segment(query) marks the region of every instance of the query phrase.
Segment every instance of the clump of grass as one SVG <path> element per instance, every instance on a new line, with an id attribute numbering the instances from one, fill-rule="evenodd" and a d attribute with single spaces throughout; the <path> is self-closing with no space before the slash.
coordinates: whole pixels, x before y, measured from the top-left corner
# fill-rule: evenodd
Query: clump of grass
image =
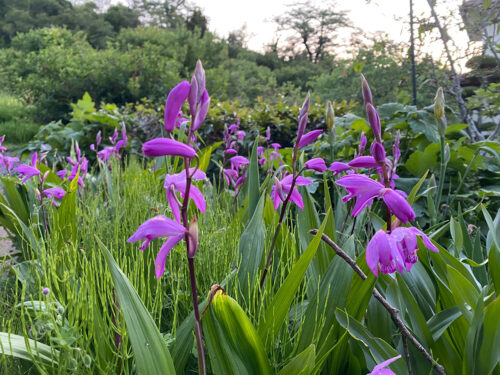
<path id="1" fill-rule="evenodd" d="M 0 135 L 6 135 L 6 143 L 17 145 L 27 143 L 37 132 L 40 125 L 34 121 L 34 107 L 25 103 L 20 99 L 4 93 L 0 93 Z"/>

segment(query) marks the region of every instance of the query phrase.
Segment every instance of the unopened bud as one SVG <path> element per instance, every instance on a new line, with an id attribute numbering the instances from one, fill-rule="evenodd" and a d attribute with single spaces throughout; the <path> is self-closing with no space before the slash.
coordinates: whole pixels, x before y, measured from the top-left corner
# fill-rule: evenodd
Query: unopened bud
<path id="1" fill-rule="evenodd" d="M 437 187 L 436 178 L 435 180 L 435 176 L 436 175 L 432 174 L 429 180 L 428 187 L 430 189 L 434 189 Z"/>
<path id="2" fill-rule="evenodd" d="M 205 91 L 205 72 L 203 68 L 202 64 L 200 60 L 198 60 L 196 66 L 194 74 L 195 78 L 196 78 L 198 91 L 197 101 L 199 104 L 199 100 L 200 101 L 204 91 Z"/>
<path id="3" fill-rule="evenodd" d="M 376 110 L 371 103 L 366 106 L 367 115 L 368 119 L 376 140 L 380 142 L 381 140 L 381 127 L 380 120 L 378 114 Z"/>
<path id="4" fill-rule="evenodd" d="M 334 127 L 335 123 L 335 114 L 334 109 L 331 102 L 329 101 L 327 101 L 326 106 L 326 122 L 327 128 L 331 131 L 335 129 Z"/>
<path id="5" fill-rule="evenodd" d="M 367 104 L 372 104 L 373 106 L 373 102 L 371 90 L 368 83 L 365 78 L 363 74 L 361 73 L 362 93 L 363 98 L 365 106 L 369 105 Z"/>
<path id="6" fill-rule="evenodd" d="M 434 113 L 437 120 L 440 121 L 444 115 L 444 106 L 445 104 L 443 90 L 440 86 L 436 93 L 436 95 L 434 101 Z"/>
<path id="7" fill-rule="evenodd" d="M 193 259 L 197 251 L 198 243 L 198 225 L 197 220 L 195 215 L 191 221 L 189 225 L 188 234 L 188 242 L 189 248 L 188 257 Z"/>
<path id="8" fill-rule="evenodd" d="M 282 185 L 278 178 L 276 176 L 275 179 L 275 184 L 276 192 L 281 200 L 281 201 L 285 201 L 285 198 L 283 192 Z"/>
<path id="9" fill-rule="evenodd" d="M 304 133 L 306 128 L 308 117 L 308 113 L 310 105 L 310 94 L 308 93 L 299 113 L 298 124 L 297 138 L 296 142 L 299 143 L 300 139 Z"/>
<path id="10" fill-rule="evenodd" d="M 191 80 L 190 89 L 189 93 L 188 98 L 189 107 L 191 116 L 195 115 L 199 99 L 198 98 L 198 85 L 197 80 L 195 76 L 193 76 Z"/>
<path id="11" fill-rule="evenodd" d="M 385 164 L 386 156 L 385 150 L 382 144 L 378 142 L 374 142 L 371 147 L 371 152 L 377 164 L 381 166 Z"/>
<path id="12" fill-rule="evenodd" d="M 306 113 L 308 113 L 310 106 L 310 93 L 308 92 L 306 97 L 302 105 L 300 112 L 299 117 L 301 117 Z"/>

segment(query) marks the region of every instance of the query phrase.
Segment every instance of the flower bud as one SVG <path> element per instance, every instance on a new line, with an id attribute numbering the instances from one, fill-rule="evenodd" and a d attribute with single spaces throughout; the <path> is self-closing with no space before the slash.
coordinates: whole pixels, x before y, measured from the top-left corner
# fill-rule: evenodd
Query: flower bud
<path id="1" fill-rule="evenodd" d="M 191 80 L 189 93 L 188 98 L 189 107 L 190 111 L 190 115 L 193 116 L 195 115 L 198 104 L 198 84 L 195 76 L 193 76 Z"/>
<path id="2" fill-rule="evenodd" d="M 378 114 L 376 110 L 371 103 L 366 106 L 367 115 L 368 119 L 376 140 L 380 142 L 381 140 L 381 127 L 380 120 Z"/>
<path id="3" fill-rule="evenodd" d="M 334 124 L 335 122 L 335 114 L 334 109 L 331 102 L 329 101 L 327 101 L 326 106 L 326 122 L 327 128 L 331 131 L 335 130 Z"/>
<path id="4" fill-rule="evenodd" d="M 361 73 L 362 93 L 363 98 L 365 106 L 366 106 L 369 104 L 373 105 L 373 103 L 372 94 L 369 86 L 363 74 Z"/>
<path id="5" fill-rule="evenodd" d="M 189 248 L 188 257 L 193 259 L 197 251 L 199 235 L 198 237 L 198 228 L 197 219 L 195 215 L 191 221 L 189 225 L 188 234 L 188 242 Z"/>
<path id="6" fill-rule="evenodd" d="M 50 289 L 46 287 L 46 288 L 43 289 L 42 292 L 44 295 L 48 295 L 50 293 Z"/>
<path id="7" fill-rule="evenodd" d="M 386 156 L 385 150 L 382 144 L 378 142 L 374 142 L 371 147 L 371 151 L 372 155 L 374 158 L 376 163 L 381 166 L 385 164 Z"/>
<path id="8" fill-rule="evenodd" d="M 285 198 L 283 192 L 282 186 L 280 181 L 276 176 L 275 178 L 275 185 L 276 191 L 278 195 L 281 200 L 281 201 L 285 201 Z"/>
<path id="9" fill-rule="evenodd" d="M 436 95 L 434 101 L 434 113 L 437 120 L 440 121 L 444 115 L 444 106 L 445 104 L 443 90 L 440 86 L 436 93 Z"/>
<path id="10" fill-rule="evenodd" d="M 198 104 L 199 102 L 200 101 L 204 91 L 205 91 L 205 72 L 203 68 L 202 64 L 200 60 L 198 60 L 195 69 L 194 76 L 196 79 L 198 92 L 197 99 Z"/>

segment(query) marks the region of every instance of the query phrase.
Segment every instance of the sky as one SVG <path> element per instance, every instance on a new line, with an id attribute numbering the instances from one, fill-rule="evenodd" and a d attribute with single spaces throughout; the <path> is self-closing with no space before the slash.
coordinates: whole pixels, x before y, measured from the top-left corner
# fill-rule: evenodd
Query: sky
<path id="1" fill-rule="evenodd" d="M 201 8 L 209 21 L 209 29 L 216 32 L 219 36 L 226 37 L 232 31 L 240 29 L 244 24 L 249 35 L 248 48 L 261 52 L 275 37 L 276 26 L 272 21 L 273 17 L 285 13 L 290 5 L 301 0 L 190 0 L 191 3 Z M 397 42 L 409 42 L 409 0 L 337 0 L 337 9 L 346 11 L 354 26 L 362 29 L 365 33 L 372 34 L 379 31 L 387 34 L 389 38 Z M 416 17 L 429 14 L 429 7 L 426 0 L 413 0 L 414 6 L 414 13 Z M 458 45 L 460 49 L 465 49 L 468 41 L 465 31 L 452 30 L 453 39 Z M 424 46 L 437 60 L 441 57 L 443 50 L 442 42 L 438 41 Z M 452 13 L 458 17 L 458 4 L 462 3 L 462 0 L 448 0 L 438 2 L 451 4 Z M 345 30 L 341 36 L 347 39 L 353 30 Z M 325 1 L 311 0 L 320 7 Z M 127 0 L 112 0 L 113 3 L 125 3 Z M 441 9 L 442 14 L 449 13 L 449 9 Z"/>

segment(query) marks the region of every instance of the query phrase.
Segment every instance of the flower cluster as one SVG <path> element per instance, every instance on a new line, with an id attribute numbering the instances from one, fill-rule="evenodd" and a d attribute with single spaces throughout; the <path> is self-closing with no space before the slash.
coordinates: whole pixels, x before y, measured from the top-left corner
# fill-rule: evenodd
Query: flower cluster
<path id="1" fill-rule="evenodd" d="M 6 155 L 4 154 L 7 150 L 7 148 L 6 147 L 2 145 L 5 139 L 5 135 L 3 135 L 0 139 L 0 165 L 4 168 L 6 168 L 9 173 L 13 168 L 15 162 L 19 162 L 19 158 Z"/>
<path id="2" fill-rule="evenodd" d="M 84 155 L 82 158 L 78 142 L 75 142 L 75 149 L 76 161 L 69 157 L 66 158 L 67 162 L 72 166 L 71 170 L 61 170 L 57 172 L 58 177 L 62 179 L 67 178 L 72 182 L 78 173 L 78 183 L 81 187 L 85 187 L 84 183 L 84 179 L 88 171 L 88 160 Z"/>
<path id="3" fill-rule="evenodd" d="M 122 124 L 121 133 L 121 138 L 122 139 L 118 140 L 119 134 L 116 128 L 112 136 L 108 138 L 112 146 L 105 146 L 102 150 L 98 151 L 100 145 L 102 141 L 102 136 L 101 131 L 98 132 L 96 138 L 96 143 L 89 146 L 91 150 L 97 153 L 98 160 L 105 164 L 109 161 L 112 156 L 115 156 L 121 160 L 120 149 L 126 147 L 128 139 L 125 124 Z"/>
<path id="4" fill-rule="evenodd" d="M 399 145 L 400 136 L 398 131 L 392 150 L 392 161 L 386 157 L 386 151 L 383 145 L 380 120 L 377 112 L 373 105 L 371 91 L 367 82 L 362 75 L 362 91 L 368 120 L 374 135 L 374 141 L 370 148 L 370 155 L 364 157 L 363 153 L 366 146 L 366 138 L 363 133 L 357 155 L 350 163 L 335 162 L 328 168 L 336 173 L 347 172 L 335 183 L 345 188 L 348 193 L 343 199 L 343 203 L 355 198 L 351 214 L 356 216 L 376 199 L 382 200 L 386 206 L 387 216 L 387 230 L 378 230 L 368 244 L 366 252 L 367 265 L 377 277 L 379 272 L 386 273 L 409 271 L 418 258 L 416 253 L 418 249 L 417 241 L 419 236 L 427 248 L 433 251 L 438 251 L 426 235 L 415 227 L 398 227 L 399 223 L 407 224 L 415 219 L 415 214 L 404 192 L 395 189 L 396 167 L 401 155 Z M 358 173 L 360 168 L 376 170 L 377 180 L 365 174 Z M 392 214 L 399 220 L 392 223 Z"/>
<path id="5" fill-rule="evenodd" d="M 210 99 L 205 88 L 205 73 L 199 60 L 191 82 L 185 81 L 180 83 L 170 91 L 165 104 L 164 126 L 168 136 L 154 139 L 143 144 L 142 150 L 145 155 L 155 157 L 168 155 L 181 157 L 185 159 L 185 169 L 179 173 L 171 174 L 166 174 L 164 182 L 167 200 L 175 220 L 159 215 L 148 220 L 140 225 L 138 229 L 127 241 L 132 242 L 144 240 L 139 250 L 144 250 L 154 238 L 169 237 L 160 249 L 155 262 L 156 275 L 159 279 L 164 272 L 166 258 L 170 251 L 182 238 L 186 238 L 188 259 L 192 259 L 197 251 L 198 242 L 196 216 L 189 223 L 187 217 L 187 206 L 190 199 L 201 212 L 205 214 L 206 202 L 202 192 L 191 181 L 196 180 L 203 180 L 207 178 L 203 171 L 190 167 L 190 161 L 198 156 L 192 145 L 195 136 L 195 132 L 203 122 L 207 113 Z M 188 136 L 185 144 L 171 137 L 180 119 L 186 123 Z M 188 100 L 191 121 L 182 118 L 181 106 Z"/>
<path id="6" fill-rule="evenodd" d="M 236 117 L 236 123 L 232 124 L 224 129 L 224 142 L 225 148 L 222 162 L 221 177 L 223 173 L 227 186 L 232 186 L 235 190 L 235 194 L 237 197 L 240 188 L 244 183 L 246 179 L 246 168 L 249 163 L 248 159 L 242 156 L 238 155 L 239 142 L 243 140 L 246 134 L 243 130 L 239 130 L 240 121 L 238 117 Z M 225 168 L 227 160 L 230 164 L 230 168 Z M 228 160 L 225 157 L 230 155 L 234 155 Z"/>

